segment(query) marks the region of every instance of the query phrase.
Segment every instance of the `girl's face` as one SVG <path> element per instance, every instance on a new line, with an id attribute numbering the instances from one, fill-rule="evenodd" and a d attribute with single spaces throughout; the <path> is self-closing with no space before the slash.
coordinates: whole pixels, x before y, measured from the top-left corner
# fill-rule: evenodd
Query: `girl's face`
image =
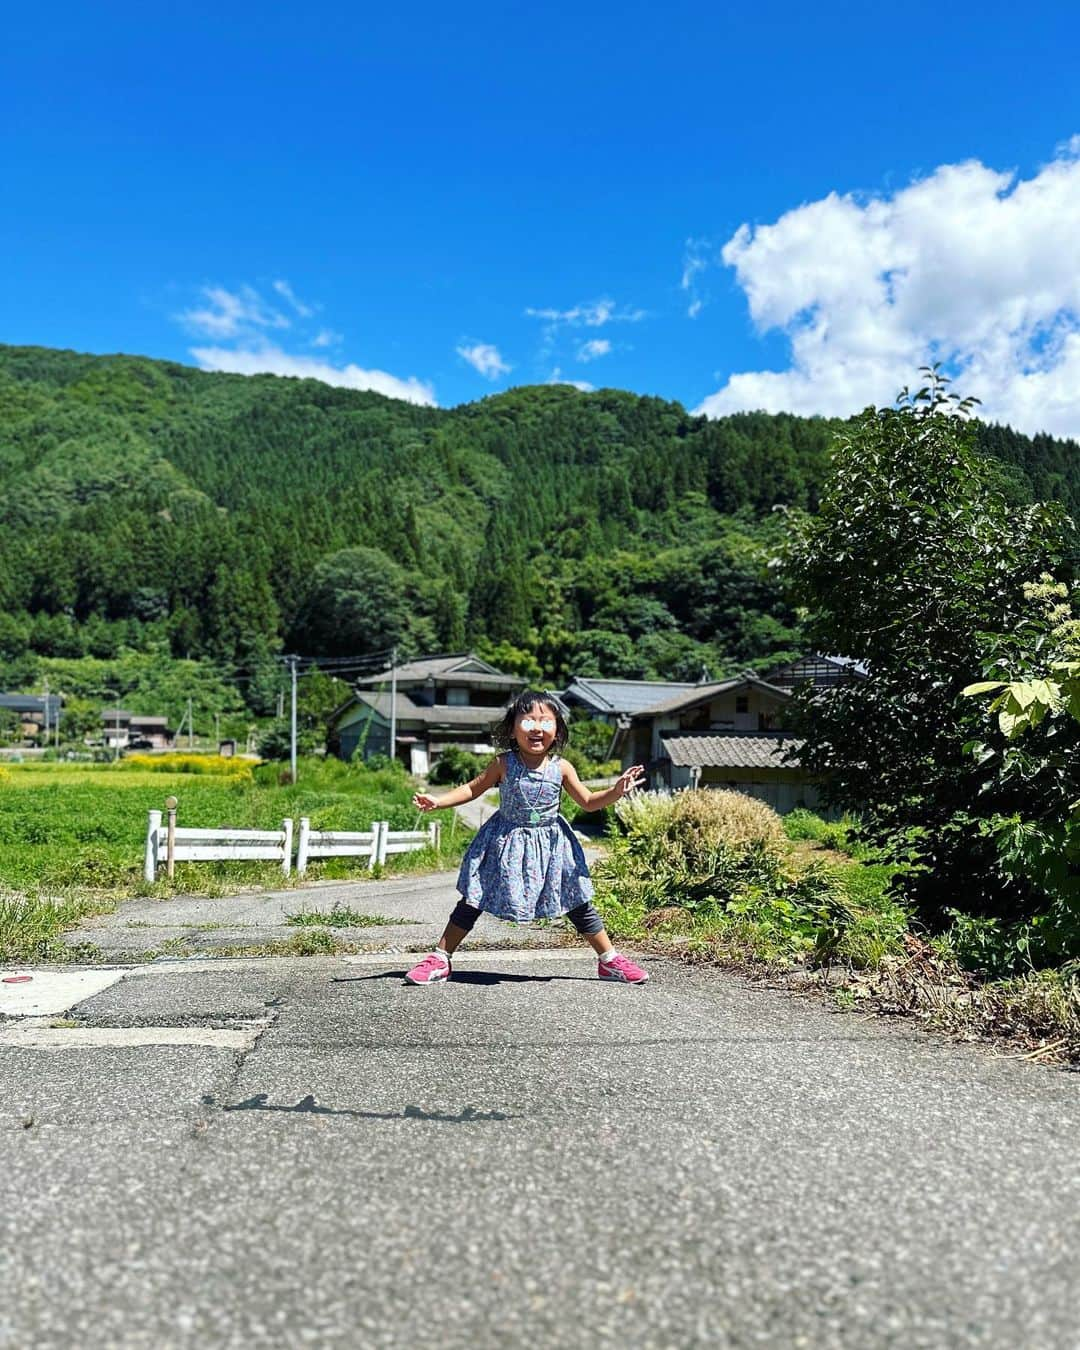
<path id="1" fill-rule="evenodd" d="M 537 703 L 517 718 L 514 729 L 516 742 L 523 751 L 533 755 L 541 755 L 547 753 L 555 739 L 557 723 L 555 711 L 547 704 Z"/>

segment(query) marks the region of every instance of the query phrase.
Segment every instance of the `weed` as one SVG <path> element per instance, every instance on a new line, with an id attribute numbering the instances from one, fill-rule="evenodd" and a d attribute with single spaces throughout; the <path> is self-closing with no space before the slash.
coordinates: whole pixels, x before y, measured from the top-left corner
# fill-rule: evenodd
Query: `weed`
<path id="1" fill-rule="evenodd" d="M 420 921 L 366 914 L 346 907 L 340 907 L 335 904 L 330 910 L 324 911 L 315 910 L 309 911 L 305 910 L 286 916 L 286 923 L 292 926 L 304 927 L 355 928 L 415 923 Z"/>

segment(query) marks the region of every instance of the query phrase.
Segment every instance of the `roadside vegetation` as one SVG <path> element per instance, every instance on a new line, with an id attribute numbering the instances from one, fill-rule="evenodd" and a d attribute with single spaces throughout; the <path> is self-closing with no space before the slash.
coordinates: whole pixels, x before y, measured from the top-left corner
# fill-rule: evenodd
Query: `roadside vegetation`
<path id="1" fill-rule="evenodd" d="M 387 819 L 392 829 L 416 829 L 417 813 L 410 800 L 416 784 L 402 770 L 391 767 L 368 769 L 329 759 L 301 759 L 297 784 L 283 783 L 281 766 L 204 756 L 196 767 L 187 756 L 166 770 L 161 757 L 147 767 L 134 756 L 111 766 L 41 764 L 9 765 L 0 788 L 0 961 L 64 959 L 58 935 L 88 915 L 108 911 L 120 900 L 138 895 L 166 896 L 175 892 L 211 895 L 261 886 L 279 888 L 293 883 L 275 865 L 252 863 L 178 864 L 173 887 L 166 880 L 146 884 L 141 871 L 148 809 L 161 809 L 167 795 L 177 797 L 179 824 L 208 828 L 219 826 L 274 828 L 286 817 L 309 816 L 314 828 L 363 830 L 375 819 Z M 453 819 L 445 821 L 440 848 L 390 857 L 386 869 L 394 874 L 453 866 L 469 832 Z M 311 863 L 306 880 L 369 876 L 366 860 L 342 858 Z"/>
<path id="2" fill-rule="evenodd" d="M 799 990 L 817 990 L 843 1008 L 907 1017 L 963 1040 L 1011 1039 L 1018 1055 L 1053 1062 L 1080 1062 L 1080 974 L 1074 964 L 1048 969 L 1011 965 L 1001 972 L 994 928 L 957 911 L 947 929 L 930 932 L 903 896 L 909 864 L 888 859 L 860 840 L 857 821 L 829 822 L 805 810 L 780 819 L 768 806 L 733 792 L 698 790 L 667 797 L 650 793 L 621 802 L 607 854 L 594 869 L 598 903 L 612 937 L 691 962 L 713 964 L 767 978 Z"/>
<path id="3" fill-rule="evenodd" d="M 1080 615 L 1077 608 L 1075 526 L 1059 504 L 1027 502 L 977 446 L 970 401 L 956 398 L 937 369 L 925 370 L 926 383 L 888 409 L 869 409 L 838 434 L 816 514 L 790 513 L 788 543 L 777 561 L 811 649 L 845 657 L 865 673 L 828 689 L 805 687 L 794 698 L 801 764 L 814 772 L 836 823 L 796 811 L 783 825 L 712 792 L 628 805 L 601 875 L 609 920 L 624 937 L 662 935 L 692 956 L 796 972 L 824 981 L 840 1001 L 918 1016 L 960 1035 L 1016 1035 L 1031 1056 L 1080 1060 Z"/>

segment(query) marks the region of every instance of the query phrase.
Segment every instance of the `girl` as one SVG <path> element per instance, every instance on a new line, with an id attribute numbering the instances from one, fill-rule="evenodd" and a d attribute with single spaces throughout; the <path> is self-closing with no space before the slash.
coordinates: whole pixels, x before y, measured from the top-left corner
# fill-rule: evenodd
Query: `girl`
<path id="1" fill-rule="evenodd" d="M 412 801 L 422 811 L 451 807 L 477 798 L 499 784 L 500 808 L 480 829 L 463 858 L 457 884 L 461 897 L 435 949 L 406 975 L 406 981 L 420 986 L 447 980 L 451 974 L 451 956 L 483 911 L 500 918 L 522 922 L 566 914 L 598 955 L 598 977 L 607 980 L 642 984 L 648 977 L 640 967 L 614 950 L 592 901 L 593 886 L 581 845 L 559 810 L 562 787 L 582 808 L 592 811 L 613 803 L 642 783 L 643 768 L 639 764 L 625 770 L 612 788 L 599 793 L 585 789 L 572 765 L 552 752 L 564 747 L 569 737 L 563 706 L 555 696 L 528 689 L 518 697 L 494 731 L 493 740 L 502 752 L 477 778 L 438 797 L 418 792 Z"/>

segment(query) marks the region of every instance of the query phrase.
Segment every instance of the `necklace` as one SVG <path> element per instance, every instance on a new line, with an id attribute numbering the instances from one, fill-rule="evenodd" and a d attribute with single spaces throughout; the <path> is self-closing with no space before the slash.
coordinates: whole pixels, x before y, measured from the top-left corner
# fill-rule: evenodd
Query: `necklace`
<path id="1" fill-rule="evenodd" d="M 524 766 L 524 760 L 520 760 L 521 764 L 526 768 L 526 772 L 519 777 L 518 781 L 522 797 L 526 806 L 530 808 L 529 823 L 535 825 L 539 823 L 541 818 L 541 813 L 538 807 L 546 786 L 546 780 L 541 776 L 533 796 L 531 798 L 526 789 L 526 782 L 527 766 Z M 542 765 L 539 767 L 542 775 Z"/>

